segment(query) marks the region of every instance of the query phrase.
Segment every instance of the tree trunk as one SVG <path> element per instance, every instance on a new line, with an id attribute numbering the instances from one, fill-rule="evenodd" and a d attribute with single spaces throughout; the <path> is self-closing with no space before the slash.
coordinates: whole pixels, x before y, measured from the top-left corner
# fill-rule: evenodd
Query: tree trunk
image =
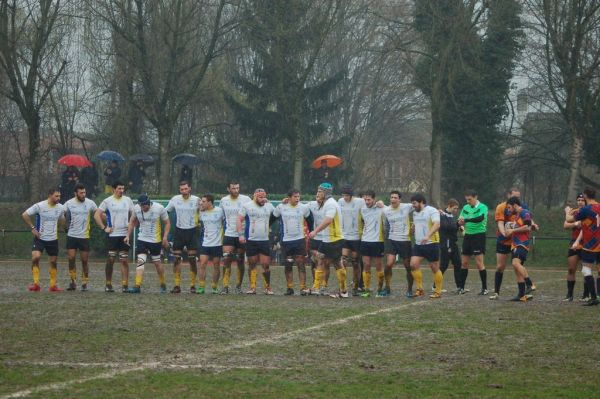
<path id="1" fill-rule="evenodd" d="M 442 207 L 441 196 L 441 183 L 442 161 L 442 132 L 439 126 L 439 124 L 434 121 L 432 124 L 432 139 L 430 147 L 430 152 L 432 160 L 430 191 L 430 196 L 429 203 L 439 207 Z M 434 116 L 432 119 L 436 119 Z"/>
<path id="2" fill-rule="evenodd" d="M 164 127 L 158 129 L 158 135 L 159 157 L 158 161 L 159 189 L 159 194 L 162 196 L 169 195 L 171 188 L 171 148 L 171 140 L 170 142 L 171 132 L 170 128 Z"/>
<path id="3" fill-rule="evenodd" d="M 570 160 L 569 177 L 566 202 L 571 201 L 576 197 L 578 190 L 578 179 L 581 169 L 581 163 L 583 155 L 583 137 L 578 133 L 578 129 L 572 121 L 569 125 L 569 129 L 571 133 L 572 141 L 570 152 Z"/>
<path id="4" fill-rule="evenodd" d="M 293 158 L 293 187 L 299 190 L 302 190 L 302 179 L 304 151 L 301 135 L 296 128 L 295 140 L 293 152 L 292 156 Z"/>
<path id="5" fill-rule="evenodd" d="M 45 193 L 41 193 L 41 180 L 40 176 L 41 170 L 40 147 L 40 119 L 38 113 L 32 113 L 26 120 L 28 131 L 28 153 L 29 167 L 26 174 L 26 182 L 25 197 L 32 203 L 38 202 L 42 197 L 43 199 Z"/>

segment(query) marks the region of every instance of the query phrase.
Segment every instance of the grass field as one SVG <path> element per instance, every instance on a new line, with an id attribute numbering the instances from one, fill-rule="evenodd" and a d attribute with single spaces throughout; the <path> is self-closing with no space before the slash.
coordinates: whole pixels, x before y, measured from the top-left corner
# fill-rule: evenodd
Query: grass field
<path id="1" fill-rule="evenodd" d="M 337 300 L 326 297 L 283 297 L 283 270 L 278 267 L 273 270 L 277 296 L 159 295 L 154 270 L 147 269 L 143 294 L 103 293 L 103 265 L 92 264 L 91 292 L 29 293 L 25 288 L 31 278 L 27 262 L 1 262 L 0 301 L 0 398 L 18 397 L 51 398 L 87 398 L 124 397 L 159 398 L 200 397 L 215 398 L 242 397 L 281 398 L 420 397 L 577 398 L 598 397 L 597 370 L 600 365 L 598 344 L 600 307 L 585 307 L 560 301 L 565 292 L 563 270 L 537 269 L 530 272 L 538 287 L 534 300 L 525 304 L 506 301 L 517 289 L 511 272 L 505 275 L 502 301 L 491 301 L 474 293 L 480 287 L 476 272 L 470 273 L 467 285 L 474 291 L 461 297 L 448 293 L 440 300 L 404 298 L 403 271 L 395 272 L 392 298 L 353 298 Z M 42 267 L 42 286 L 47 289 L 47 267 Z M 68 284 L 64 266 L 59 273 L 61 285 Z M 452 273 L 448 271 L 448 287 L 453 285 Z M 431 274 L 425 272 L 428 286 Z M 493 272 L 488 277 L 493 285 Z M 579 281 L 576 294 L 581 293 Z"/>

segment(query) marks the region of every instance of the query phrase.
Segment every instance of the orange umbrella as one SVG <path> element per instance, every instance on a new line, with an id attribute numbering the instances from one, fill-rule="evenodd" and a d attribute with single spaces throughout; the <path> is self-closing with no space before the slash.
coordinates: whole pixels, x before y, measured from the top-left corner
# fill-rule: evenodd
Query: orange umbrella
<path id="1" fill-rule="evenodd" d="M 68 166 L 83 167 L 92 166 L 92 163 L 84 156 L 76 154 L 69 154 L 62 157 L 58 160 L 58 163 L 61 164 Z"/>
<path id="2" fill-rule="evenodd" d="M 328 168 L 333 168 L 339 166 L 343 161 L 342 159 L 336 156 L 332 155 L 322 155 L 314 160 L 311 164 L 313 168 L 317 169 L 321 167 L 324 160 Z"/>

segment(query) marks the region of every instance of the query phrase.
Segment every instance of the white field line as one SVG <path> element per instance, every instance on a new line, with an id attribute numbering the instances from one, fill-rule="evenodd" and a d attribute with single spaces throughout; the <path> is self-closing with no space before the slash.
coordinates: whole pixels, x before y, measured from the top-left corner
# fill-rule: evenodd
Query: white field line
<path id="1" fill-rule="evenodd" d="M 254 345 L 261 344 L 274 344 L 278 342 L 290 339 L 299 335 L 302 336 L 307 333 L 333 326 L 344 324 L 367 317 L 397 311 L 412 306 L 420 306 L 438 301 L 420 300 L 415 302 L 384 308 L 334 320 L 303 328 L 267 337 L 263 337 L 235 344 L 209 352 L 209 356 L 234 350 L 247 348 Z M 101 367 L 110 367 L 114 369 L 94 375 L 77 379 L 62 382 L 43 385 L 1 396 L 0 399 L 19 398 L 25 397 L 35 393 L 62 389 L 75 384 L 79 384 L 102 379 L 108 379 L 125 374 L 153 369 L 171 368 L 173 369 L 198 368 L 202 368 L 203 364 L 193 365 L 165 365 L 173 367 L 166 367 L 159 362 L 148 362 L 135 365 L 128 365 L 123 368 L 123 364 L 113 363 L 96 363 Z M 544 281 L 539 281 L 535 284 L 544 284 Z M 88 363 L 90 368 L 95 363 Z M 231 367 L 231 369 L 240 368 L 244 367 Z"/>
<path id="2" fill-rule="evenodd" d="M 267 337 L 263 337 L 228 346 L 213 352 L 220 353 L 246 348 L 258 344 L 272 344 L 314 331 L 333 326 L 335 326 L 362 319 L 363 318 L 396 311 L 412 306 L 418 306 L 434 302 L 435 301 L 421 301 L 384 308 L 369 312 L 359 314 L 322 323 L 312 326 L 287 332 Z M 32 394 L 47 391 L 60 390 L 75 384 L 79 384 L 102 379 L 109 379 L 118 376 L 130 373 L 162 368 L 160 362 L 150 362 L 126 367 L 110 365 L 113 369 L 102 373 L 77 379 L 55 383 L 47 384 L 1 396 L 0 399 L 19 398 L 26 397 Z M 184 368 L 185 364 L 179 367 Z M 198 369 L 202 365 L 198 365 Z"/>

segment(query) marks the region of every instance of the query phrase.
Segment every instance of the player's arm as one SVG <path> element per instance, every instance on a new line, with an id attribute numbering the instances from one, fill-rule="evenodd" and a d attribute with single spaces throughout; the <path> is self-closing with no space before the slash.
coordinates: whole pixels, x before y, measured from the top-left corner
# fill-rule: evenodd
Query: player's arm
<path id="1" fill-rule="evenodd" d="M 104 210 L 99 207 L 100 208 L 97 208 L 94 214 L 94 219 L 98 227 L 102 230 L 107 233 L 111 233 L 112 232 L 112 228 L 106 225 L 105 224 L 103 220 L 105 219 L 105 214 Z"/>
<path id="2" fill-rule="evenodd" d="M 129 245 L 130 241 L 130 238 L 131 234 L 135 228 L 136 227 L 137 227 L 139 223 L 137 217 L 133 214 L 132 214 L 129 221 L 127 234 L 125 238 L 124 237 L 124 242 Z"/>
<path id="3" fill-rule="evenodd" d="M 67 220 L 64 212 L 59 218 L 58 222 L 59 226 L 62 230 L 66 232 L 68 227 Z"/>
<path id="4" fill-rule="evenodd" d="M 162 243 L 163 247 L 168 248 L 169 244 L 168 237 L 170 232 L 171 226 L 171 222 L 168 214 L 165 209 L 165 211 L 163 215 L 162 220 L 164 224 L 164 230 L 162 239 Z"/>
<path id="5" fill-rule="evenodd" d="M 242 229 L 244 225 L 244 221 L 246 214 L 246 212 L 243 206 L 242 206 L 238 214 L 237 218 L 237 222 L 236 231 L 239 237 L 239 239 L 240 243 L 244 243 L 246 240 L 246 238 L 242 230 Z"/>
<path id="6" fill-rule="evenodd" d="M 580 243 L 583 237 L 583 231 L 580 231 L 577 238 L 576 239 L 573 243 L 570 249 L 577 250 L 580 245 Z"/>
<path id="7" fill-rule="evenodd" d="M 31 219 L 30 215 L 27 210 L 22 213 L 22 218 L 27 225 L 31 230 L 32 234 L 37 238 L 39 239 L 40 235 L 39 231 L 36 228 Z"/>
<path id="8" fill-rule="evenodd" d="M 331 217 L 325 217 L 320 225 L 315 228 L 314 230 L 309 233 L 309 237 L 311 238 L 315 238 L 317 234 L 325 229 L 333 222 L 333 218 Z"/>

